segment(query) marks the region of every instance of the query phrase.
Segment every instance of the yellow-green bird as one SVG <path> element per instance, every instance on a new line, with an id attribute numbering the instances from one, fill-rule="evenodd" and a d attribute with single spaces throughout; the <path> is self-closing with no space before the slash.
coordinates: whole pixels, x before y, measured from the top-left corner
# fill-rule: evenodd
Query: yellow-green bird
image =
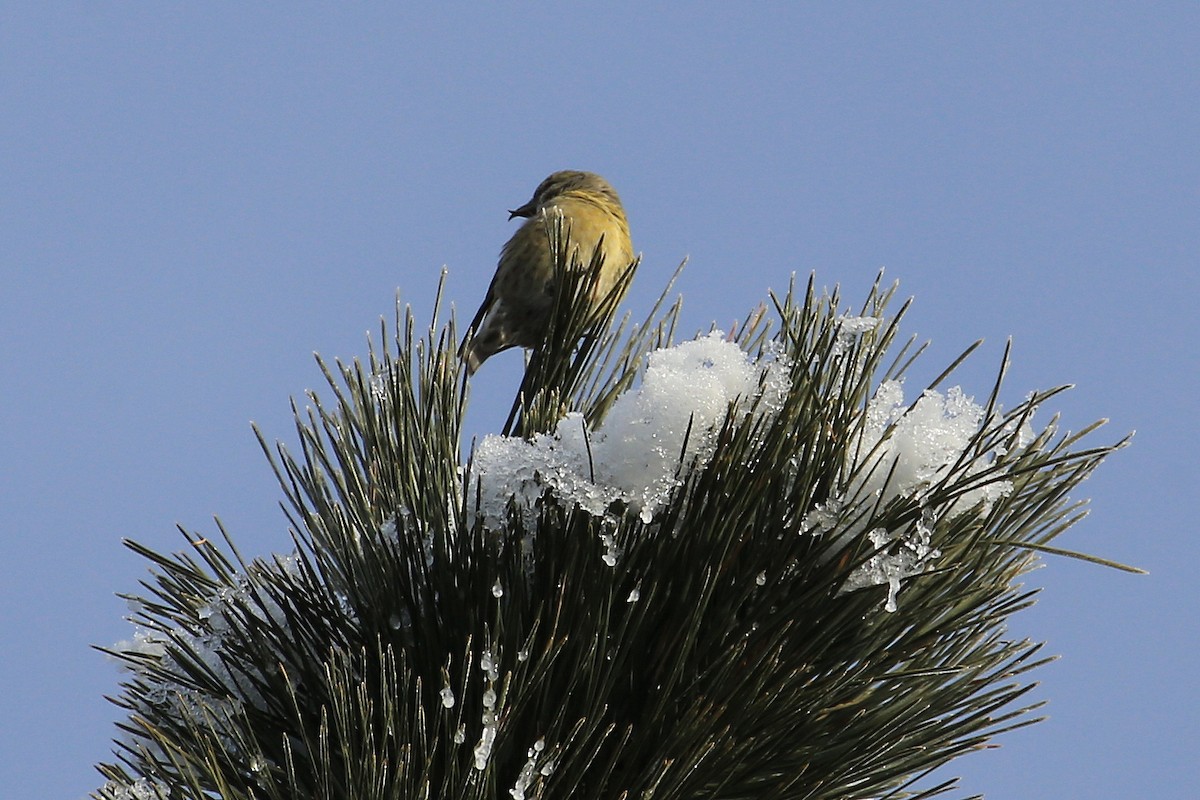
<path id="1" fill-rule="evenodd" d="M 635 258 L 625 214 L 616 190 L 600 175 L 582 171 L 558 171 L 543 180 L 527 203 L 510 212 L 510 220 L 516 217 L 528 218 L 501 250 L 498 266 L 483 302 L 469 327 L 475 336 L 469 337 L 464 356 L 468 373 L 473 373 L 488 357 L 511 347 L 534 348 L 542 342 L 555 299 L 554 268 L 547 229 L 561 213 L 572 249 L 585 266 L 591 262 L 593 252 L 599 245 L 605 257 L 592 296 L 593 305 L 602 302 Z"/>

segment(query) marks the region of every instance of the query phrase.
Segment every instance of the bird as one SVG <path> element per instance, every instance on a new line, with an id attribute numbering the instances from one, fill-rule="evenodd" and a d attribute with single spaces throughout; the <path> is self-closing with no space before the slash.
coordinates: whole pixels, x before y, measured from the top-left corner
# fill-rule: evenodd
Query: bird
<path id="1" fill-rule="evenodd" d="M 469 327 L 462 353 L 468 375 L 474 373 L 487 358 L 512 347 L 534 348 L 543 342 L 555 301 L 555 269 L 549 234 L 560 215 L 574 255 L 585 266 L 593 263 L 593 253 L 598 247 L 603 257 L 590 300 L 594 307 L 606 298 L 635 259 L 625 212 L 615 189 L 602 176 L 586 171 L 565 170 L 552 173 L 540 183 L 527 203 L 509 211 L 509 220 L 525 217 L 525 221 L 500 251 L 498 266 L 481 305 Z"/>

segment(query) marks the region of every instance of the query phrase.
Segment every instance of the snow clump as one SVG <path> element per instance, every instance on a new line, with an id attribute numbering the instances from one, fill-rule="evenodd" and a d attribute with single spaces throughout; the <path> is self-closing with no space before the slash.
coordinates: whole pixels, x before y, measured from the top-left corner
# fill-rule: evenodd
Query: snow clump
<path id="1" fill-rule="evenodd" d="M 589 431 L 580 413 L 569 413 L 551 433 L 536 436 L 532 441 L 489 434 L 475 452 L 469 492 L 473 496 L 477 479 L 481 498 L 479 510 L 487 527 L 498 528 L 506 517 L 509 500 L 515 500 L 518 510 L 532 519 L 538 501 L 549 490 L 563 502 L 574 504 L 595 516 L 607 516 L 614 503 L 635 509 L 644 522 L 649 522 L 684 478 L 688 469 L 702 467 L 712 457 L 718 432 L 735 400 L 738 414 L 770 415 L 778 411 L 790 390 L 790 364 L 774 349 L 755 360 L 718 330 L 706 336 L 650 353 L 641 386 L 618 397 L 601 427 Z"/>
<path id="2" fill-rule="evenodd" d="M 910 409 L 905 405 L 903 388 L 899 381 L 887 381 L 881 384 L 869 404 L 862 436 L 852 455 L 859 472 L 848 493 L 851 498 L 882 498 L 886 501 L 918 492 L 939 482 L 957 470 L 966 470 L 956 481 L 979 473 L 992 465 L 996 452 L 970 453 L 974 441 L 984 423 L 984 409 L 955 385 L 944 394 L 927 389 Z M 980 504 L 984 514 L 990 509 L 992 503 L 1010 493 L 1013 487 L 1011 481 L 989 482 L 960 496 L 948 510 L 954 515 Z M 1020 447 L 1032 440 L 1032 430 L 1027 421 L 1017 438 Z"/>

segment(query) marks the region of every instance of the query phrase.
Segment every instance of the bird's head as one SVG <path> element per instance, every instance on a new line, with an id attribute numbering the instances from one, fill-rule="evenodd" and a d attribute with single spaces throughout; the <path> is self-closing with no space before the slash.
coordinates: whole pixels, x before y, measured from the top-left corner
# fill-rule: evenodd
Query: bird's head
<path id="1" fill-rule="evenodd" d="M 518 208 L 509 211 L 510 220 L 516 217 L 532 217 L 556 199 L 569 192 L 598 194 L 606 201 L 620 208 L 621 202 L 614 188 L 602 177 L 594 173 L 582 171 L 565 170 L 553 173 L 540 183 L 529 201 Z"/>

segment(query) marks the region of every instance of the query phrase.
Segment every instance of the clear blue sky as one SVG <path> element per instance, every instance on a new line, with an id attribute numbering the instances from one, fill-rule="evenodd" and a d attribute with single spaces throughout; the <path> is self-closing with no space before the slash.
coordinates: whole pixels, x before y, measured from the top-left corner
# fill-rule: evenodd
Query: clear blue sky
<path id="1" fill-rule="evenodd" d="M 686 329 L 739 318 L 796 271 L 861 298 L 881 265 L 916 299 L 905 329 L 935 342 L 916 376 L 930 377 L 976 337 L 988 342 L 957 379 L 970 394 L 986 394 L 1006 336 L 1016 341 L 1006 399 L 1065 382 L 1079 387 L 1054 405 L 1070 429 L 1109 416 L 1099 444 L 1137 428 L 1137 438 L 1084 486 L 1094 512 L 1061 543 L 1150 568 L 1143 578 L 1056 558 L 1030 579 L 1049 588 L 1013 633 L 1045 640 L 1064 659 L 1042 671 L 1037 697 L 1050 700 L 1050 722 L 1001 738 L 1002 749 L 957 761 L 967 789 L 998 798 L 1200 797 L 1196 774 L 1200 669 L 1196 527 L 1197 261 L 1200 245 L 1200 6 L 1194 3 L 808 4 L 577 8 L 569 4 L 408 12 L 354 4 L 266 8 L 239 3 L 11 3 L 0 12 L 0 373 L 0 638 L 0 793 L 9 798 L 79 798 L 100 782 L 91 765 L 108 756 L 118 672 L 88 646 L 129 636 L 117 592 L 135 592 L 146 566 L 118 544 L 123 536 L 169 551 L 181 545 L 174 523 L 211 534 L 219 514 L 248 555 L 289 549 L 277 488 L 248 426 L 255 419 L 271 436 L 290 437 L 288 398 L 322 382 L 310 355 L 364 355 L 364 332 L 390 311 L 396 289 L 426 317 L 442 265 L 449 267 L 448 296 L 468 316 L 480 299 L 511 225 L 505 217 L 550 170 L 581 167 L 602 173 L 621 191 L 644 264 L 630 302 L 642 311 L 683 256 Z M 516 354 L 490 361 L 473 384 L 472 432 L 496 430 L 516 382 Z"/>

